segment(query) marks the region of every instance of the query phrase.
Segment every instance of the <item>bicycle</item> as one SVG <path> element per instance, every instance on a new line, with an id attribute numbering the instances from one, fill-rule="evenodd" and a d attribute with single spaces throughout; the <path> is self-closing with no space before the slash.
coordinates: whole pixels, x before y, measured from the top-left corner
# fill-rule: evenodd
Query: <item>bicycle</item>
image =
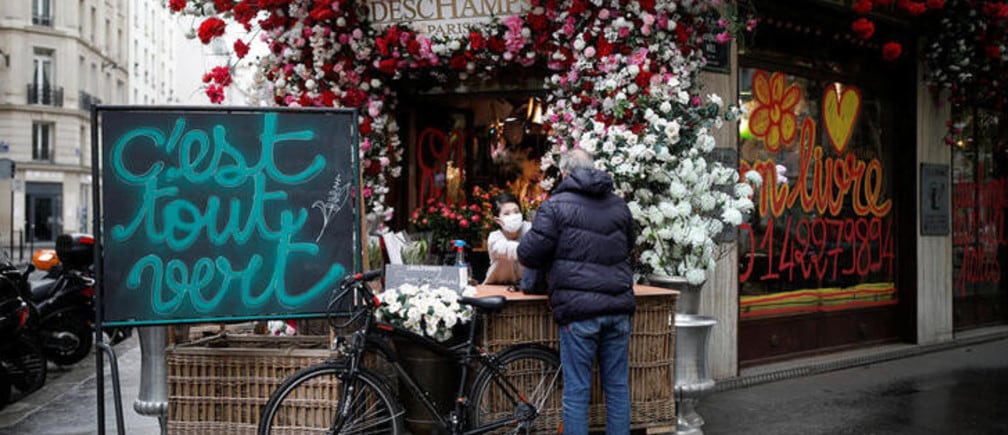
<path id="1" fill-rule="evenodd" d="M 390 324 L 376 321 L 374 312 L 381 303 L 365 283 L 381 274 L 380 270 L 348 276 L 330 301 L 327 309 L 332 325 L 338 329 L 359 325 L 349 338 L 336 338 L 334 345 L 340 356 L 302 369 L 287 378 L 271 395 L 262 412 L 258 430 L 259 435 L 291 433 L 355 434 L 359 433 L 396 434 L 404 433 L 404 409 L 381 376 L 363 364 L 365 354 L 374 354 L 388 362 L 395 370 L 396 377 L 404 381 L 406 393 L 414 395 L 434 419 L 435 427 L 453 435 L 493 433 L 557 433 L 560 428 L 562 384 L 560 360 L 557 352 L 544 346 L 532 344 L 514 345 L 492 355 L 475 344 L 478 319 L 484 315 L 501 309 L 507 301 L 501 296 L 481 298 L 460 297 L 460 302 L 475 308 L 465 343 L 449 346 Z M 416 379 L 403 368 L 395 351 L 387 341 L 393 337 L 409 341 L 447 357 L 460 366 L 460 374 L 453 410 L 441 410 L 418 385 Z M 333 323 L 334 317 L 350 317 L 344 323 Z M 469 383 L 470 369 L 478 369 Z"/>

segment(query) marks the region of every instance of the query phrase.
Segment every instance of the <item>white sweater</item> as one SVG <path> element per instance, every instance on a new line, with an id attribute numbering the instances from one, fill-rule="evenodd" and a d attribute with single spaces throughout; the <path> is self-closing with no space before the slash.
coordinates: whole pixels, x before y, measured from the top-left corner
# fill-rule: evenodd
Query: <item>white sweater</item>
<path id="1" fill-rule="evenodd" d="M 490 264 L 483 284 L 518 284 L 521 278 L 524 269 L 518 261 L 517 256 L 517 249 L 520 239 L 531 227 L 531 223 L 526 221 L 522 225 L 517 238 L 513 240 L 509 239 L 498 229 L 489 234 L 487 244 Z"/>

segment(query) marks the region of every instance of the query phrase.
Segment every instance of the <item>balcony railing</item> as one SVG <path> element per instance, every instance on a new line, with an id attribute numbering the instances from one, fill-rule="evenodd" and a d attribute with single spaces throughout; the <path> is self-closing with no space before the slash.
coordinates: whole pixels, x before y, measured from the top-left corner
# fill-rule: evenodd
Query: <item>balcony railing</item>
<path id="1" fill-rule="evenodd" d="M 33 25 L 48 26 L 52 26 L 52 15 L 33 15 L 32 20 Z"/>
<path id="2" fill-rule="evenodd" d="M 27 98 L 28 104 L 38 104 L 49 105 L 59 107 L 63 106 L 63 87 L 43 86 L 35 84 L 27 84 Z"/>
<path id="3" fill-rule="evenodd" d="M 87 111 L 91 110 L 92 106 L 97 105 L 103 103 L 100 99 L 84 91 L 79 91 L 79 105 L 81 110 Z"/>

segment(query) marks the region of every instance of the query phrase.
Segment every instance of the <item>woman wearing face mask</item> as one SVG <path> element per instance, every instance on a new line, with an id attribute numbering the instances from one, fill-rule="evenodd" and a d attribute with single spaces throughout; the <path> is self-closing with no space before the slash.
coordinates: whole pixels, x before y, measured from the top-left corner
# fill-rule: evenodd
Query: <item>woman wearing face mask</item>
<path id="1" fill-rule="evenodd" d="M 524 221 L 518 201 L 512 194 L 504 193 L 495 197 L 492 202 L 496 221 L 500 229 L 489 234 L 487 243 L 490 260 L 489 268 L 483 284 L 517 284 L 520 280 L 524 269 L 517 260 L 517 249 L 521 236 L 531 228 L 531 224 Z"/>

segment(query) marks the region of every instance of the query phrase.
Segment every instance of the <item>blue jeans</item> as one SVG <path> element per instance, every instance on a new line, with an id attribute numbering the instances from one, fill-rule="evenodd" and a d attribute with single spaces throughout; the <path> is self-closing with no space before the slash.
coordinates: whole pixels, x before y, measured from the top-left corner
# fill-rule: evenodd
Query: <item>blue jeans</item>
<path id="1" fill-rule="evenodd" d="M 563 325 L 559 327 L 560 349 L 564 383 L 563 396 L 563 434 L 584 435 L 588 434 L 588 408 L 590 400 L 593 364 L 597 354 L 599 362 L 599 371 L 605 397 L 606 411 L 606 433 L 610 435 L 629 434 L 630 422 L 630 397 L 628 385 L 628 350 L 632 318 L 628 315 L 607 315 Z"/>

